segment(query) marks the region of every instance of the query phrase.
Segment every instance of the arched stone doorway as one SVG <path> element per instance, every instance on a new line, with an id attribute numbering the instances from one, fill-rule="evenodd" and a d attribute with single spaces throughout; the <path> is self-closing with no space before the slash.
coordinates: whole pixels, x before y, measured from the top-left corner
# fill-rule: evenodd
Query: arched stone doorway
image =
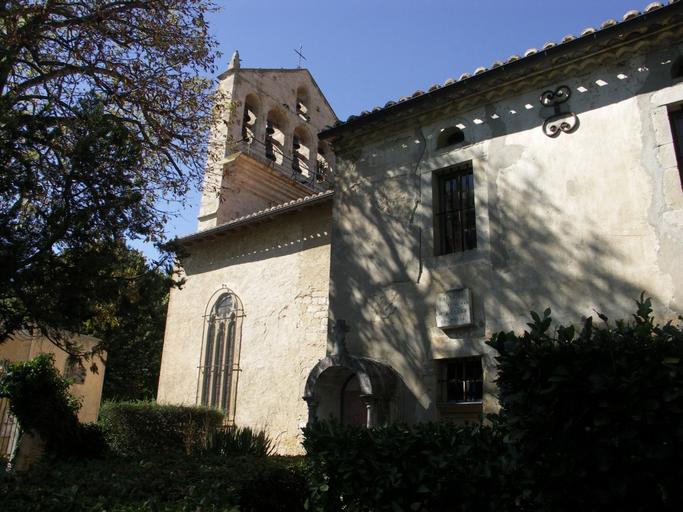
<path id="1" fill-rule="evenodd" d="M 352 374 L 347 380 L 343 386 L 341 391 L 340 404 L 341 406 L 340 415 L 341 424 L 360 426 L 366 425 L 367 419 L 367 411 L 361 393 L 359 380 L 355 374 Z"/>
<path id="2" fill-rule="evenodd" d="M 307 380 L 303 399 L 307 402 L 309 410 L 309 422 L 319 419 L 336 419 L 346 424 L 371 427 L 387 423 L 390 419 L 390 404 L 395 387 L 396 379 L 395 374 L 389 366 L 371 359 L 344 354 L 329 356 L 319 361 L 311 371 Z"/>

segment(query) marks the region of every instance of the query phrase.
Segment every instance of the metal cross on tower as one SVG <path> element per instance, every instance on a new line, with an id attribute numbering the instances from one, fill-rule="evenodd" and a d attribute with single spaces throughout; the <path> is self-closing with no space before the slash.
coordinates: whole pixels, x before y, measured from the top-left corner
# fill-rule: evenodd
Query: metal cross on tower
<path id="1" fill-rule="evenodd" d="M 303 45 L 300 45 L 300 47 L 297 51 L 297 49 L 294 49 L 295 53 L 299 56 L 298 67 L 299 68 L 301 68 L 302 60 L 306 60 L 306 58 L 303 54 Z"/>

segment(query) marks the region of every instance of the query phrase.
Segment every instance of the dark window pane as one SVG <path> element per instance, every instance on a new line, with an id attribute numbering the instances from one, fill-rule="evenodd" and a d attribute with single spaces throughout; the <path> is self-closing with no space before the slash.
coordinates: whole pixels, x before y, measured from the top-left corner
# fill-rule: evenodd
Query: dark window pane
<path id="1" fill-rule="evenodd" d="M 228 401 L 231 391 L 231 385 L 232 365 L 234 349 L 234 339 L 235 323 L 234 318 L 231 319 L 227 330 L 226 353 L 225 362 L 223 368 L 223 385 L 221 393 L 221 398 L 220 405 L 221 409 L 225 410 L 227 409 Z"/>
<path id="2" fill-rule="evenodd" d="M 463 396 L 462 381 L 456 381 L 452 382 L 449 382 L 447 386 L 447 401 L 463 401 L 464 397 Z"/>
<path id="3" fill-rule="evenodd" d="M 209 401 L 209 393 L 211 377 L 211 371 L 210 369 L 213 356 L 213 351 L 215 331 L 215 318 L 212 316 L 209 322 L 207 332 L 204 363 L 203 370 L 201 402 L 202 405 L 208 405 Z"/>
<path id="4" fill-rule="evenodd" d="M 435 216 L 435 236 L 438 246 L 438 254 L 447 254 L 476 248 L 476 224 L 474 207 L 475 203 L 474 190 L 474 177 L 471 169 L 464 171 L 438 176 L 436 205 Z"/>
<path id="5" fill-rule="evenodd" d="M 233 308 L 233 303 L 231 295 L 226 295 L 221 297 L 217 303 L 215 307 L 215 312 L 216 316 L 223 318 L 227 317 L 231 312 Z"/>
<path id="6" fill-rule="evenodd" d="M 466 358 L 461 358 L 444 362 L 442 367 L 441 396 L 440 400 L 450 402 L 460 402 L 481 401 L 483 396 L 483 373 L 480 357 L 470 357 Z"/>

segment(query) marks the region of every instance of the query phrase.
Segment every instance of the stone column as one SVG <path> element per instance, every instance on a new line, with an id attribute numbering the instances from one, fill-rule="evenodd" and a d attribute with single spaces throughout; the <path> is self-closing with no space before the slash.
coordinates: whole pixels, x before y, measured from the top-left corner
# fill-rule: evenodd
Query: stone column
<path id="1" fill-rule="evenodd" d="M 310 396 L 308 397 L 303 397 L 303 400 L 306 401 L 308 408 L 308 419 L 307 423 L 311 423 L 316 422 L 318 418 L 317 414 L 318 410 L 318 401 L 313 398 L 315 397 Z"/>
<path id="2" fill-rule="evenodd" d="M 373 428 L 376 424 L 376 405 L 374 397 L 371 395 L 361 395 L 361 399 L 366 407 L 366 428 Z"/>

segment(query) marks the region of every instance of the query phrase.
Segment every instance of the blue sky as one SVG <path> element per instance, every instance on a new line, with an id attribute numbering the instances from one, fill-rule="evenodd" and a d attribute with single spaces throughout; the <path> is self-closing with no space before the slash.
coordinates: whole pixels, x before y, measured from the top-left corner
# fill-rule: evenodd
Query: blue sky
<path id="1" fill-rule="evenodd" d="M 623 14 L 630 9 L 643 10 L 648 2 L 631 0 L 573 0 L 569 2 L 530 0 L 507 1 L 501 0 L 294 0 L 287 2 L 276 0 L 217 0 L 222 10 L 210 16 L 211 30 L 220 43 L 221 57 L 219 71 L 224 70 L 233 51 L 239 48 L 243 67 L 289 68 L 298 66 L 298 58 L 293 49 L 302 46 L 306 59 L 302 65 L 310 70 L 340 119 L 344 120 L 349 116 L 410 94 L 418 89 L 425 90 L 431 85 L 493 63 L 532 47 L 540 48 L 548 41 L 558 42 L 567 34 L 577 35 L 588 26 L 598 27 L 609 17 L 621 21 Z M 195 232 L 199 193 L 189 196 L 185 208 L 177 208 L 177 217 L 167 226 L 170 237 Z M 137 243 L 149 256 L 154 251 Z"/>

